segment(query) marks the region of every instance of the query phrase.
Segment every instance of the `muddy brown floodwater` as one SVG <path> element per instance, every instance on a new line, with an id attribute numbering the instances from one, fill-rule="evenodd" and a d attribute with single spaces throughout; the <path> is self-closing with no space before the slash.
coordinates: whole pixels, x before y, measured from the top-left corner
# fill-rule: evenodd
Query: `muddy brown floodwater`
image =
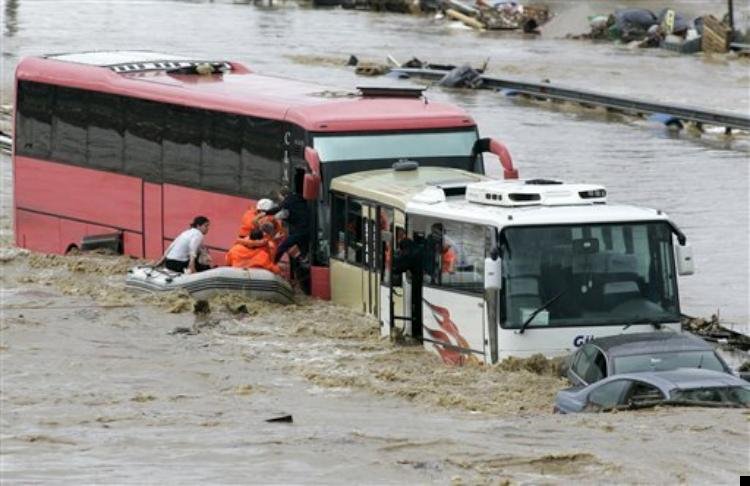
<path id="1" fill-rule="evenodd" d="M 288 308 L 229 297 L 211 300 L 208 314 L 194 315 L 192 299 L 182 293 L 149 298 L 124 290 L 124 273 L 136 260 L 98 255 L 46 256 L 13 249 L 10 158 L 0 155 L 0 480 L 4 483 L 224 483 L 423 484 L 584 483 L 735 484 L 740 474 L 750 474 L 750 415 L 744 410 L 662 408 L 637 412 L 562 416 L 551 413 L 553 396 L 566 383 L 557 377 L 555 363 L 538 358 L 489 366 L 446 367 L 420 348 L 397 346 L 377 338 L 377 323 L 350 310 L 302 298 Z M 313 10 L 292 2 L 276 2 L 273 8 L 255 7 L 239 1 L 5 0 L 1 100 L 12 101 L 12 72 L 22 55 L 97 49 L 142 49 L 234 58 L 261 72 L 311 80 L 344 90 L 367 83 L 340 64 L 351 54 L 380 61 L 389 53 L 402 60 L 414 55 L 435 62 L 481 62 L 489 55 L 492 74 L 556 82 L 614 93 L 747 112 L 749 63 L 720 57 L 686 57 L 560 40 L 565 33 L 585 30 L 585 15 L 613 8 L 612 2 L 551 2 L 560 13 L 540 38 L 466 31 L 429 18 L 335 10 Z M 463 105 L 477 119 L 485 136 L 496 136 L 508 143 L 524 175 L 604 183 L 615 199 L 665 209 L 682 225 L 694 245 L 699 274 L 680 283 L 686 311 L 705 316 L 718 309 L 735 324 L 748 322 L 748 137 L 667 133 L 660 127 L 562 107 L 551 109 L 486 93 L 430 89 L 428 97 Z M 693 13 L 720 13 L 715 1 L 675 2 Z M 265 420 L 292 415 L 292 424 Z M 628 2 L 659 9 L 654 1 Z"/>
<path id="2" fill-rule="evenodd" d="M 397 346 L 378 338 L 376 322 L 351 311 L 300 297 L 296 305 L 282 306 L 226 296 L 209 301 L 210 313 L 195 316 L 190 298 L 180 294 L 150 297 L 128 293 L 123 287 L 123 271 L 136 262 L 125 257 L 89 256 L 44 256 L 6 247 L 2 248 L 2 399 L 1 474 L 4 481 L 224 483 L 245 482 L 391 483 L 496 484 L 500 482 L 580 481 L 726 483 L 747 472 L 748 411 L 663 408 L 633 413 L 561 416 L 550 413 L 555 391 L 565 385 L 553 364 L 543 359 L 505 362 L 498 366 L 447 367 L 420 348 Z M 292 414 L 293 423 L 267 423 L 267 419 Z"/>

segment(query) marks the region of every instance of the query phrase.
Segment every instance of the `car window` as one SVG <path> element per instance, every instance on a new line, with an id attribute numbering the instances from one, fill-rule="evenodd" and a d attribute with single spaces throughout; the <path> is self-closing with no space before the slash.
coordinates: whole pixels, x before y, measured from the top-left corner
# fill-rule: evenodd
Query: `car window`
<path id="1" fill-rule="evenodd" d="M 669 352 L 665 353 L 661 352 L 629 356 L 615 357 L 613 361 L 614 367 L 614 372 L 619 374 L 626 373 L 646 371 L 659 371 L 672 370 L 680 368 L 700 368 L 723 372 L 726 371 L 721 361 L 716 355 L 714 351 L 683 351 L 681 352 Z"/>
<path id="2" fill-rule="evenodd" d="M 748 407 L 750 404 L 750 387 L 744 386 L 736 386 L 734 387 L 722 387 L 702 388 L 686 390 L 676 390 L 672 392 L 671 397 L 673 400 L 692 402 L 701 402 L 705 403 L 710 402 L 725 403 Z"/>
<path id="3" fill-rule="evenodd" d="M 622 404 L 631 404 L 635 405 L 662 400 L 666 399 L 665 398 L 664 394 L 656 387 L 645 382 L 635 381 L 633 385 L 629 390 Z"/>
<path id="4" fill-rule="evenodd" d="M 572 357 L 570 364 L 570 370 L 574 372 L 576 375 L 580 376 L 580 372 L 579 368 L 583 359 L 584 359 L 584 354 L 580 348 Z"/>
<path id="5" fill-rule="evenodd" d="M 574 371 L 582 380 L 586 380 L 585 376 L 588 369 L 592 363 L 594 357 L 594 353 L 595 349 L 593 345 L 589 344 L 585 344 L 578 352 L 578 357 L 574 365 Z"/>
<path id="6" fill-rule="evenodd" d="M 596 409 L 606 410 L 625 403 L 624 398 L 627 392 L 633 383 L 633 380 L 621 379 L 605 383 L 593 389 L 588 396 L 587 404 Z"/>
<path id="7" fill-rule="evenodd" d="M 583 379 L 588 383 L 593 383 L 600 380 L 606 376 L 606 361 L 603 353 L 596 348 L 592 346 L 590 350 L 588 365 L 584 372 Z"/>

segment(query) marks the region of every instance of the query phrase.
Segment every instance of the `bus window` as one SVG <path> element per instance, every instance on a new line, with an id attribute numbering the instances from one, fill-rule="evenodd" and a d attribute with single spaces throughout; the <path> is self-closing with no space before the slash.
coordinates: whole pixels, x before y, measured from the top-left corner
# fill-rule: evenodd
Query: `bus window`
<path id="1" fill-rule="evenodd" d="M 201 167 L 201 187 L 205 189 L 216 190 L 232 194 L 240 193 L 241 136 L 243 123 L 242 116 L 220 113 L 211 113 L 206 118 L 207 123 L 203 145 Z"/>
<path id="2" fill-rule="evenodd" d="M 346 220 L 344 229 L 346 234 L 346 260 L 351 263 L 359 264 L 363 264 L 364 260 L 364 226 L 365 222 L 362 216 L 362 208 L 360 202 L 349 198 L 347 209 Z"/>
<path id="3" fill-rule="evenodd" d="M 331 240 L 332 256 L 337 259 L 341 260 L 345 260 L 346 254 L 346 244 L 345 225 L 346 215 L 345 200 L 342 196 L 334 195 L 331 199 L 332 208 L 331 211 L 331 225 L 332 231 Z"/>
<path id="4" fill-rule="evenodd" d="M 83 91 L 66 88 L 58 87 L 56 95 L 52 123 L 53 124 L 51 159 L 83 166 L 87 165 L 86 152 L 88 100 Z"/>
<path id="5" fill-rule="evenodd" d="M 163 142 L 163 174 L 165 182 L 197 187 L 200 181 L 201 143 L 204 111 L 173 105 L 169 105 L 167 112 Z"/>
<path id="6" fill-rule="evenodd" d="M 162 121 L 166 116 L 166 105 L 150 101 L 132 98 L 126 98 L 124 103 L 125 111 L 124 152 L 124 165 L 126 173 L 154 182 L 162 183 Z"/>
<path id="7" fill-rule="evenodd" d="M 47 158 L 50 153 L 52 126 L 52 114 L 54 95 L 54 87 L 39 83 L 20 81 L 18 85 L 18 107 L 16 117 L 16 153 L 23 156 Z"/>
<path id="8" fill-rule="evenodd" d="M 483 226 L 473 224 L 442 220 L 417 216 L 413 216 L 411 225 L 413 232 L 425 234 L 424 243 L 424 281 L 425 285 L 435 286 L 475 293 L 484 293 L 484 264 L 486 241 L 490 233 L 485 231 Z"/>
<path id="9" fill-rule="evenodd" d="M 123 163 L 123 119 L 122 98 L 113 95 L 91 91 L 88 95 L 89 99 L 88 136 L 87 140 L 88 164 L 93 167 L 108 170 L 121 171 Z"/>
<path id="10" fill-rule="evenodd" d="M 378 214 L 378 230 L 380 233 L 379 241 L 381 246 L 380 250 L 379 267 L 381 277 L 381 281 L 390 282 L 391 267 L 393 255 L 393 226 L 394 218 L 393 209 L 381 207 Z"/>
<path id="11" fill-rule="evenodd" d="M 242 139 L 242 159 L 241 192 L 243 196 L 257 198 L 266 197 L 279 188 L 284 177 L 283 153 L 282 144 L 283 134 L 281 122 L 274 120 L 268 120 L 250 117 L 245 117 L 245 126 Z"/>

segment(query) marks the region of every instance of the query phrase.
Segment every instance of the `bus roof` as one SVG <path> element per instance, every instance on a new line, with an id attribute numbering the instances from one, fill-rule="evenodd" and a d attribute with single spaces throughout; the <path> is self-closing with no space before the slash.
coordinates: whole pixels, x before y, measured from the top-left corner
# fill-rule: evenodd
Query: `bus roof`
<path id="1" fill-rule="evenodd" d="M 415 170 L 401 171 L 385 169 L 352 173 L 332 179 L 331 190 L 342 192 L 366 199 L 381 202 L 402 210 L 406 210 L 406 206 L 416 196 L 429 188 L 438 188 L 464 187 L 470 183 L 489 180 L 488 177 L 458 169 L 442 167 L 420 167 Z"/>
<path id="2" fill-rule="evenodd" d="M 468 222 L 496 227 L 524 225 L 528 226 L 579 223 L 596 223 L 668 220 L 668 216 L 657 210 L 626 205 L 594 204 L 533 205 L 506 207 L 467 201 L 463 190 L 470 184 L 493 180 L 487 177 L 457 169 L 438 167 L 420 167 L 410 171 L 399 171 L 388 169 L 352 173 L 333 179 L 330 189 L 367 200 L 383 203 L 409 213 L 449 220 Z M 524 185 L 524 181 L 496 181 L 488 183 Z M 567 185 L 577 189 L 586 186 L 580 185 Z M 565 188 L 564 184 L 555 187 Z"/>
<path id="3" fill-rule="evenodd" d="M 458 107 L 442 103 L 428 102 L 424 99 L 392 96 L 362 96 L 353 92 L 342 92 L 320 85 L 253 73 L 242 64 L 223 60 L 209 60 L 143 51 L 111 51 L 63 54 L 26 58 L 19 63 L 16 72 L 17 79 L 130 96 L 162 102 L 292 122 L 310 131 L 319 132 L 410 130 L 473 127 L 475 123 L 467 113 Z M 214 74 L 178 73 L 177 69 L 207 63 L 222 68 Z"/>

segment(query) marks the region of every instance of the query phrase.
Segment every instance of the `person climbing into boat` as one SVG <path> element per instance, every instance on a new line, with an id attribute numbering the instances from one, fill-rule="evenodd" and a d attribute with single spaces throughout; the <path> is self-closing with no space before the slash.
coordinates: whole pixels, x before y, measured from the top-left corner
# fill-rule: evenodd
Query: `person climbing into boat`
<path id="1" fill-rule="evenodd" d="M 257 201 L 256 205 L 254 207 L 250 207 L 246 210 L 241 219 L 241 225 L 237 235 L 240 237 L 246 237 L 255 229 L 259 228 L 260 219 L 266 216 L 266 211 L 270 210 L 274 205 L 273 200 L 266 198 L 264 198 Z"/>
<path id="2" fill-rule="evenodd" d="M 279 274 L 281 269 L 273 262 L 273 250 L 272 243 L 265 238 L 263 232 L 259 229 L 255 229 L 250 234 L 247 240 L 238 239 L 226 255 L 226 265 L 238 268 L 261 268 Z"/>
<path id="3" fill-rule="evenodd" d="M 301 259 L 304 259 L 308 253 L 310 241 L 310 231 L 309 210 L 307 202 L 298 194 L 292 191 L 287 187 L 283 187 L 278 194 L 280 204 L 265 213 L 269 215 L 275 215 L 283 211 L 287 211 L 286 221 L 288 228 L 288 235 L 281 243 L 274 258 L 274 263 L 278 263 L 282 256 L 294 246 L 298 247 Z"/>
<path id="4" fill-rule="evenodd" d="M 177 272 L 183 273 L 194 273 L 210 269 L 211 267 L 198 260 L 203 250 L 203 243 L 204 235 L 208 233 L 210 224 L 209 218 L 202 216 L 196 216 L 191 223 L 190 228 L 182 232 L 169 246 L 160 260 L 156 262 L 155 266 L 159 266 L 163 264 L 167 269 Z"/>

